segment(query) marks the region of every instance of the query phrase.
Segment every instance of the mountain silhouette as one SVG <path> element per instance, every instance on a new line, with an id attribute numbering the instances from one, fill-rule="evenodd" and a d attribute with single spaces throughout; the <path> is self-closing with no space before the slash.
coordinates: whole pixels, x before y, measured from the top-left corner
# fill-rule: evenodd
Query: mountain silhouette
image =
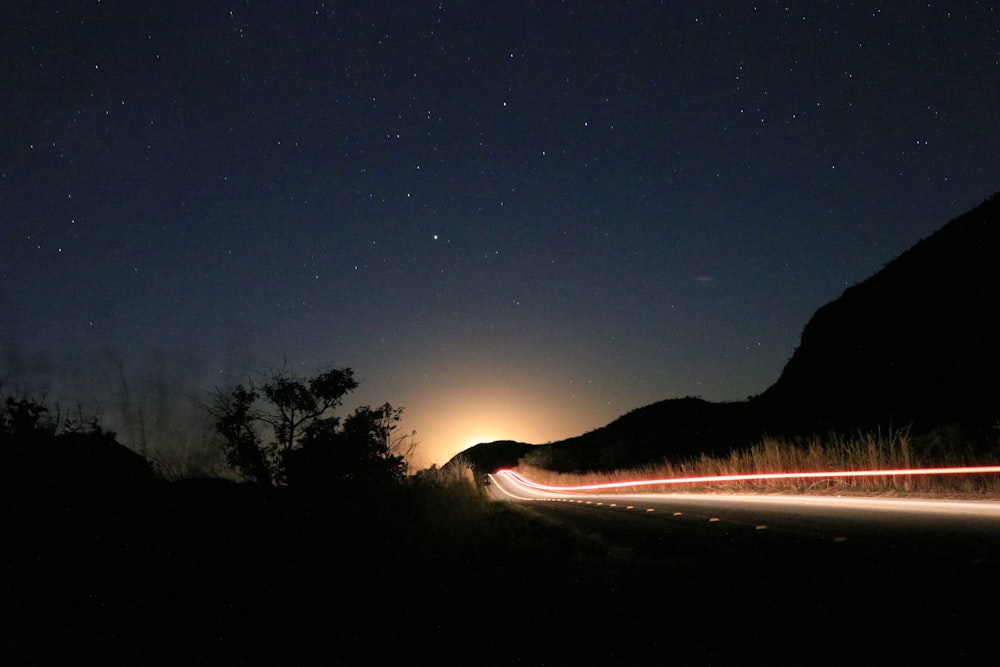
<path id="1" fill-rule="evenodd" d="M 923 430 L 954 422 L 978 429 L 1000 420 L 1000 356 L 997 329 L 1000 316 L 1000 192 L 903 253 L 870 278 L 847 289 L 841 297 L 819 309 L 805 327 L 800 344 L 776 383 L 752 401 L 767 417 L 769 428 L 785 433 L 808 431 L 867 429 L 891 423 Z"/>
<path id="2" fill-rule="evenodd" d="M 806 324 L 799 344 L 776 382 L 761 394 L 742 402 L 714 403 L 695 398 L 665 400 L 635 410 L 598 429 L 570 439 L 525 449 L 525 443 L 492 443 L 475 446 L 459 454 L 487 472 L 498 458 L 511 459 L 530 451 L 532 462 L 559 471 L 608 470 L 693 457 L 702 453 L 717 455 L 754 444 L 766 434 L 794 438 L 834 432 L 847 434 L 878 429 L 909 428 L 915 436 L 943 427 L 960 429 L 974 446 L 996 441 L 995 427 L 1000 421 L 1000 218 L 999 192 L 912 247 L 869 278 L 847 289 L 839 298 L 821 307 Z"/>

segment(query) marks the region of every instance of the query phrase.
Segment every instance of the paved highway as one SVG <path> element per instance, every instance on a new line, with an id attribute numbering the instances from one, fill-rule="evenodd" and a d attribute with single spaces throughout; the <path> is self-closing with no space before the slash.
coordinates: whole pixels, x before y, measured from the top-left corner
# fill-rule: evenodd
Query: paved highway
<path id="1" fill-rule="evenodd" d="M 578 511 L 603 512 L 605 521 L 612 517 L 630 524 L 637 514 L 664 531 L 702 528 L 731 534 L 768 532 L 769 536 L 826 541 L 835 543 L 858 542 L 893 548 L 923 546 L 944 540 L 950 541 L 949 552 L 960 542 L 969 561 L 1000 560 L 1000 501 L 980 501 L 781 495 L 647 494 L 591 494 L 542 490 L 527 485 L 515 475 L 503 472 L 491 477 L 491 492 L 495 498 L 534 503 L 561 503 Z M 590 522 L 595 518 L 579 516 L 577 520 Z"/>
<path id="2" fill-rule="evenodd" d="M 604 548 L 606 556 L 591 580 L 580 580 L 581 590 L 590 590 L 607 579 L 613 582 L 592 617 L 611 624 L 641 656 L 650 656 L 653 649 L 680 656 L 677 664 L 995 664 L 995 632 L 1000 623 L 1000 503 L 802 496 L 740 496 L 685 494 L 591 494 L 535 489 L 506 472 L 490 476 L 489 492 L 494 498 L 509 500 L 557 528 L 568 529 Z M 588 616 L 585 608 L 565 613 Z"/>
<path id="3" fill-rule="evenodd" d="M 864 562 L 876 567 L 892 565 L 896 570 L 929 568 L 968 573 L 991 571 L 1000 576 L 1000 502 L 856 497 L 686 494 L 592 494 L 535 489 L 514 474 L 503 472 L 490 476 L 492 497 L 528 504 L 534 511 L 650 558 L 685 558 L 697 561 L 711 560 L 723 567 L 752 560 L 773 563 L 780 559 L 826 561 L 854 564 Z"/>

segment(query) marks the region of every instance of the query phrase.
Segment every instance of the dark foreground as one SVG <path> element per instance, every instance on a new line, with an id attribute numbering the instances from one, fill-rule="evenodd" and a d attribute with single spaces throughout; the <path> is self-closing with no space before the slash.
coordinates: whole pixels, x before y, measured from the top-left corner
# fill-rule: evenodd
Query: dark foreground
<path id="1" fill-rule="evenodd" d="M 778 539 L 743 542 L 719 532 L 713 537 L 658 532 L 617 532 L 614 523 L 578 528 L 570 508 L 523 509 L 501 504 L 458 507 L 431 492 L 403 488 L 310 494 L 208 481 L 148 485 L 108 493 L 92 488 L 5 489 L 2 499 L 2 664 L 365 664 L 398 662 L 484 664 L 894 664 L 903 662 L 981 664 L 995 654 L 1000 588 L 999 560 L 980 553 L 971 559 L 961 543 L 893 549 Z"/>

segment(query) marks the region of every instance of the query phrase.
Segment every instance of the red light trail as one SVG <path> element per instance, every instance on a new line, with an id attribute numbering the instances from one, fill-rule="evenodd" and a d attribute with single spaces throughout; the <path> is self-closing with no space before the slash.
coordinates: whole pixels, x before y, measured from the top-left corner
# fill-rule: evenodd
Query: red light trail
<path id="1" fill-rule="evenodd" d="M 711 476 L 665 478 L 578 485 L 550 485 L 533 482 L 522 475 L 510 469 L 499 469 L 496 474 L 512 477 L 521 484 L 538 490 L 558 492 L 618 489 L 632 487 L 763 480 L 859 477 L 993 474 L 1000 473 L 1000 466 L 969 466 L 967 467 L 949 467 L 900 469 L 769 473 L 757 473 Z"/>

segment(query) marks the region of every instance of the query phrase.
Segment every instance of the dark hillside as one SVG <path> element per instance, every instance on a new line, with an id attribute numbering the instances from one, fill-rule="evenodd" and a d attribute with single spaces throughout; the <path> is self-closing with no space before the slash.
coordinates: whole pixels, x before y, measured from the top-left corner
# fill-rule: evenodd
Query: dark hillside
<path id="1" fill-rule="evenodd" d="M 680 461 L 705 454 L 716 455 L 756 443 L 766 434 L 793 438 L 909 426 L 916 436 L 940 427 L 958 428 L 972 445 L 996 443 L 995 425 L 1000 421 L 1000 198 L 1000 192 L 976 208 L 954 220 L 815 313 L 803 331 L 801 341 L 777 382 L 763 393 L 745 402 L 718 404 L 694 398 L 661 401 L 630 412 L 606 426 L 577 437 L 530 449 L 507 447 L 506 460 L 521 451 L 530 451 L 530 463 L 559 471 L 589 471 L 633 467 L 662 460 Z M 480 461 L 481 450 L 474 448 L 461 454 L 487 468 L 493 464 L 495 450 Z"/>
<path id="2" fill-rule="evenodd" d="M 891 424 L 901 426 L 912 424 L 918 431 L 944 424 L 961 424 L 978 430 L 1000 420 L 1000 359 L 997 326 L 1000 321 L 1000 193 L 915 245 L 872 277 L 846 290 L 840 298 L 820 308 L 803 330 L 801 343 L 775 384 L 751 402 L 767 415 L 770 430 L 792 434 L 830 430 L 853 430 Z"/>
<path id="3" fill-rule="evenodd" d="M 667 458 L 675 460 L 697 457 L 702 453 L 723 454 L 734 448 L 749 445 L 761 436 L 761 420 L 746 402 L 714 403 L 698 398 L 688 397 L 681 399 L 669 399 L 633 410 L 605 426 L 576 437 L 544 445 L 532 445 L 510 441 L 479 444 L 460 453 L 451 461 L 462 460 L 471 461 L 479 474 L 514 465 L 521 459 L 544 468 L 566 472 L 578 472 L 612 470 L 658 463 Z"/>
<path id="4" fill-rule="evenodd" d="M 689 397 L 662 401 L 631 411 L 607 425 L 580 436 L 561 441 L 532 451 L 531 463 L 557 471 L 572 472 L 623 469 L 661 462 L 665 458 L 676 460 L 697 457 L 700 453 L 723 454 L 733 448 L 749 444 L 761 435 L 761 426 L 746 403 L 714 403 L 698 398 Z"/>
<path id="5" fill-rule="evenodd" d="M 536 446 L 530 444 L 508 440 L 477 444 L 461 452 L 446 463 L 445 468 L 465 462 L 470 463 L 477 476 L 493 472 L 499 469 L 515 466 L 519 460 Z"/>

